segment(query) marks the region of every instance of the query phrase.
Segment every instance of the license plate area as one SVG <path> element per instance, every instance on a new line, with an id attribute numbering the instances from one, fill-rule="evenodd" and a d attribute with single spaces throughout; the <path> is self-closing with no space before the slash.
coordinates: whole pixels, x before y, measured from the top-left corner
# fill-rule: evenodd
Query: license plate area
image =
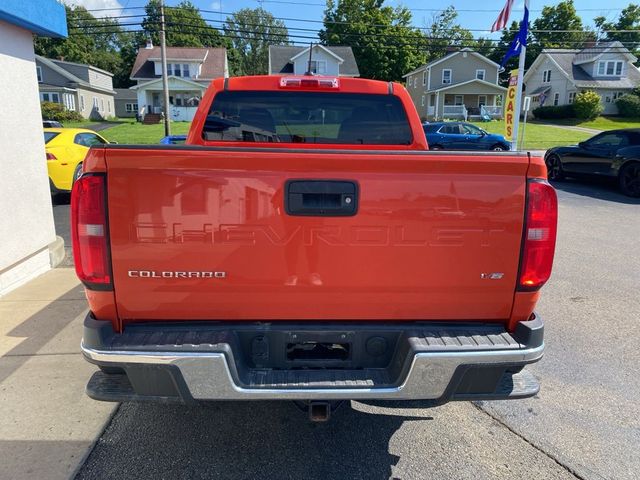
<path id="1" fill-rule="evenodd" d="M 340 343 L 324 342 L 308 341 L 306 342 L 288 343 L 286 349 L 287 360 L 291 362 L 302 361 L 344 361 L 350 359 L 351 343 Z"/>

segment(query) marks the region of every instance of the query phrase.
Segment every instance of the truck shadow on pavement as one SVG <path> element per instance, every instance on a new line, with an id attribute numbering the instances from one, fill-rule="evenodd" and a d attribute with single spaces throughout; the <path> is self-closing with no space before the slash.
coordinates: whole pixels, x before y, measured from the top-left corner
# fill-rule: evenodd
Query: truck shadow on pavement
<path id="1" fill-rule="evenodd" d="M 551 183 L 557 190 L 578 195 L 590 197 L 596 199 L 627 204 L 635 204 L 640 205 L 640 198 L 634 198 L 623 195 L 618 189 L 615 181 L 607 178 L 584 178 L 576 179 L 571 178 L 561 181 L 556 181 Z"/>
<path id="2" fill-rule="evenodd" d="M 400 458 L 390 452 L 390 439 L 405 422 L 415 420 L 432 420 L 432 417 L 371 413 L 369 406 L 358 403 L 352 408 L 347 402 L 334 412 L 329 422 L 320 424 L 308 422 L 306 415 L 291 402 L 221 402 L 192 407 L 136 403 L 123 404 L 77 476 L 78 479 L 101 478 L 174 478 L 303 479 L 352 478 L 385 479 L 394 478 L 392 470 Z"/>

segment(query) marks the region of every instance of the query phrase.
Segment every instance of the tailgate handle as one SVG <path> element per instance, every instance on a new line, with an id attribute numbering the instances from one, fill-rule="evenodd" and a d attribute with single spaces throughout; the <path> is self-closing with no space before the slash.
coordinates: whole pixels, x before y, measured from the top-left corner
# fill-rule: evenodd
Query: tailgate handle
<path id="1" fill-rule="evenodd" d="M 314 180 L 290 180 L 285 183 L 285 210 L 288 215 L 297 216 L 351 216 L 356 215 L 358 208 L 358 185 L 356 181 Z"/>

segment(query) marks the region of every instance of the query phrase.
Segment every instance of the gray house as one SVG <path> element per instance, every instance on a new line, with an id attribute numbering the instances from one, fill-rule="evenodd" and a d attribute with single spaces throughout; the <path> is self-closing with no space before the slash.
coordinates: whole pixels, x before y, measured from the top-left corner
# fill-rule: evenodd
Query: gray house
<path id="1" fill-rule="evenodd" d="M 116 88 L 115 91 L 115 100 L 114 98 L 116 116 L 120 118 L 135 117 L 138 112 L 138 106 L 137 91 L 127 88 Z"/>
<path id="2" fill-rule="evenodd" d="M 531 97 L 531 110 L 540 106 L 572 104 L 577 93 L 586 90 L 592 90 L 600 95 L 605 115 L 614 115 L 618 113 L 615 101 L 619 96 L 629 92 L 640 84 L 640 70 L 633 65 L 637 60 L 621 43 L 617 42 L 600 43 L 588 48 L 579 50 L 559 49 L 546 49 L 538 56 L 524 76 L 525 94 Z"/>
<path id="3" fill-rule="evenodd" d="M 332 76 L 359 77 L 360 73 L 351 47 L 345 46 L 326 46 L 315 44 L 311 53 L 311 72 L 315 74 Z M 276 46 L 271 45 L 269 49 L 269 75 L 304 75 L 309 69 L 310 47 Z"/>
<path id="4" fill-rule="evenodd" d="M 113 73 L 89 65 L 45 58 L 37 55 L 35 57 L 40 100 L 61 103 L 69 110 L 76 111 L 86 118 L 100 119 L 115 116 L 114 95 L 112 80 Z"/>
<path id="5" fill-rule="evenodd" d="M 465 119 L 486 115 L 497 118 L 502 116 L 502 99 L 506 89 L 498 84 L 498 73 L 499 65 L 482 55 L 468 48 L 463 48 L 424 65 L 404 75 L 407 90 L 411 96 L 421 118 L 429 120 L 452 119 Z"/>

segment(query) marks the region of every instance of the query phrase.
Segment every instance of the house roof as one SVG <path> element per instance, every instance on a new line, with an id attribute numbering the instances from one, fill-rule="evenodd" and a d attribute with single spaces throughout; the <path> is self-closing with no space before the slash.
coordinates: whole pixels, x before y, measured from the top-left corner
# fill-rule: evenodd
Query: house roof
<path id="1" fill-rule="evenodd" d="M 209 80 L 224 76 L 226 63 L 226 48 L 220 48 L 171 47 L 167 47 L 166 52 L 167 59 L 202 63 L 201 71 L 199 78 Z M 161 56 L 160 47 L 144 48 L 139 49 L 136 59 L 133 66 L 130 79 L 150 79 L 157 78 L 160 76 L 155 74 L 154 65 L 154 61 L 160 61 Z"/>
<path id="2" fill-rule="evenodd" d="M 270 74 L 293 73 L 293 66 L 292 59 L 298 56 L 305 51 L 308 53 L 309 47 L 283 46 L 270 45 L 269 50 L 269 56 Z M 353 51 L 350 46 L 320 46 L 324 49 L 330 51 L 332 55 L 342 60 L 340 67 L 340 75 L 349 76 L 358 76 L 360 75 Z"/>
<path id="3" fill-rule="evenodd" d="M 61 66 L 64 68 L 64 65 L 69 65 L 83 67 L 102 73 L 109 76 L 113 77 L 114 74 L 105 70 L 99 68 L 88 64 L 84 64 L 66 61 L 62 60 L 54 59 L 49 59 L 52 61 Z"/>
<path id="4" fill-rule="evenodd" d="M 436 65 L 449 59 L 461 53 L 466 52 L 470 53 L 479 58 L 496 67 L 500 67 L 499 65 L 483 55 L 479 53 L 472 50 L 471 48 L 466 47 L 461 49 L 454 52 L 448 54 L 440 58 L 427 63 L 402 76 L 404 78 Z"/>
<path id="5" fill-rule="evenodd" d="M 184 84 L 185 86 L 194 87 L 203 90 L 207 88 L 206 84 L 196 82 L 186 78 L 173 75 L 168 75 L 167 80 L 174 80 L 178 83 Z M 148 81 L 142 82 L 130 88 L 133 90 L 137 90 L 143 87 L 147 88 L 157 84 L 162 89 L 162 78 L 159 77 Z M 174 88 L 169 85 L 170 89 Z"/>
<path id="6" fill-rule="evenodd" d="M 577 65 L 594 61 L 607 52 L 620 53 L 627 57 L 632 62 L 636 62 L 637 58 L 631 54 L 629 50 L 619 41 L 613 41 L 611 42 L 599 42 L 592 47 L 588 47 L 578 51 L 573 59 L 573 63 Z"/>
<path id="7" fill-rule="evenodd" d="M 574 59 L 582 55 L 584 57 L 593 53 L 585 51 L 588 49 L 581 50 L 561 49 L 547 49 L 542 51 L 540 56 L 536 60 L 525 76 L 525 82 L 527 81 L 537 62 L 545 55 L 552 60 L 566 77 L 571 82 L 578 88 L 630 89 L 640 84 L 640 71 L 630 63 L 627 66 L 626 76 L 621 78 L 602 79 L 602 78 L 595 79 L 582 67 L 587 62 L 581 62 L 581 64 L 576 64 Z M 600 48 L 598 56 L 591 56 L 592 61 L 596 59 L 602 52 Z"/>
<path id="8" fill-rule="evenodd" d="M 137 100 L 137 92 L 134 90 L 127 88 L 115 88 L 114 90 L 116 94 L 115 100 Z"/>
<path id="9" fill-rule="evenodd" d="M 507 91 L 507 88 L 498 85 L 484 80 L 476 79 L 472 79 L 467 81 L 453 84 L 443 87 L 436 89 L 428 90 L 428 92 L 439 92 L 448 90 L 467 85 L 474 83 L 484 86 L 491 87 L 501 92 Z"/>

